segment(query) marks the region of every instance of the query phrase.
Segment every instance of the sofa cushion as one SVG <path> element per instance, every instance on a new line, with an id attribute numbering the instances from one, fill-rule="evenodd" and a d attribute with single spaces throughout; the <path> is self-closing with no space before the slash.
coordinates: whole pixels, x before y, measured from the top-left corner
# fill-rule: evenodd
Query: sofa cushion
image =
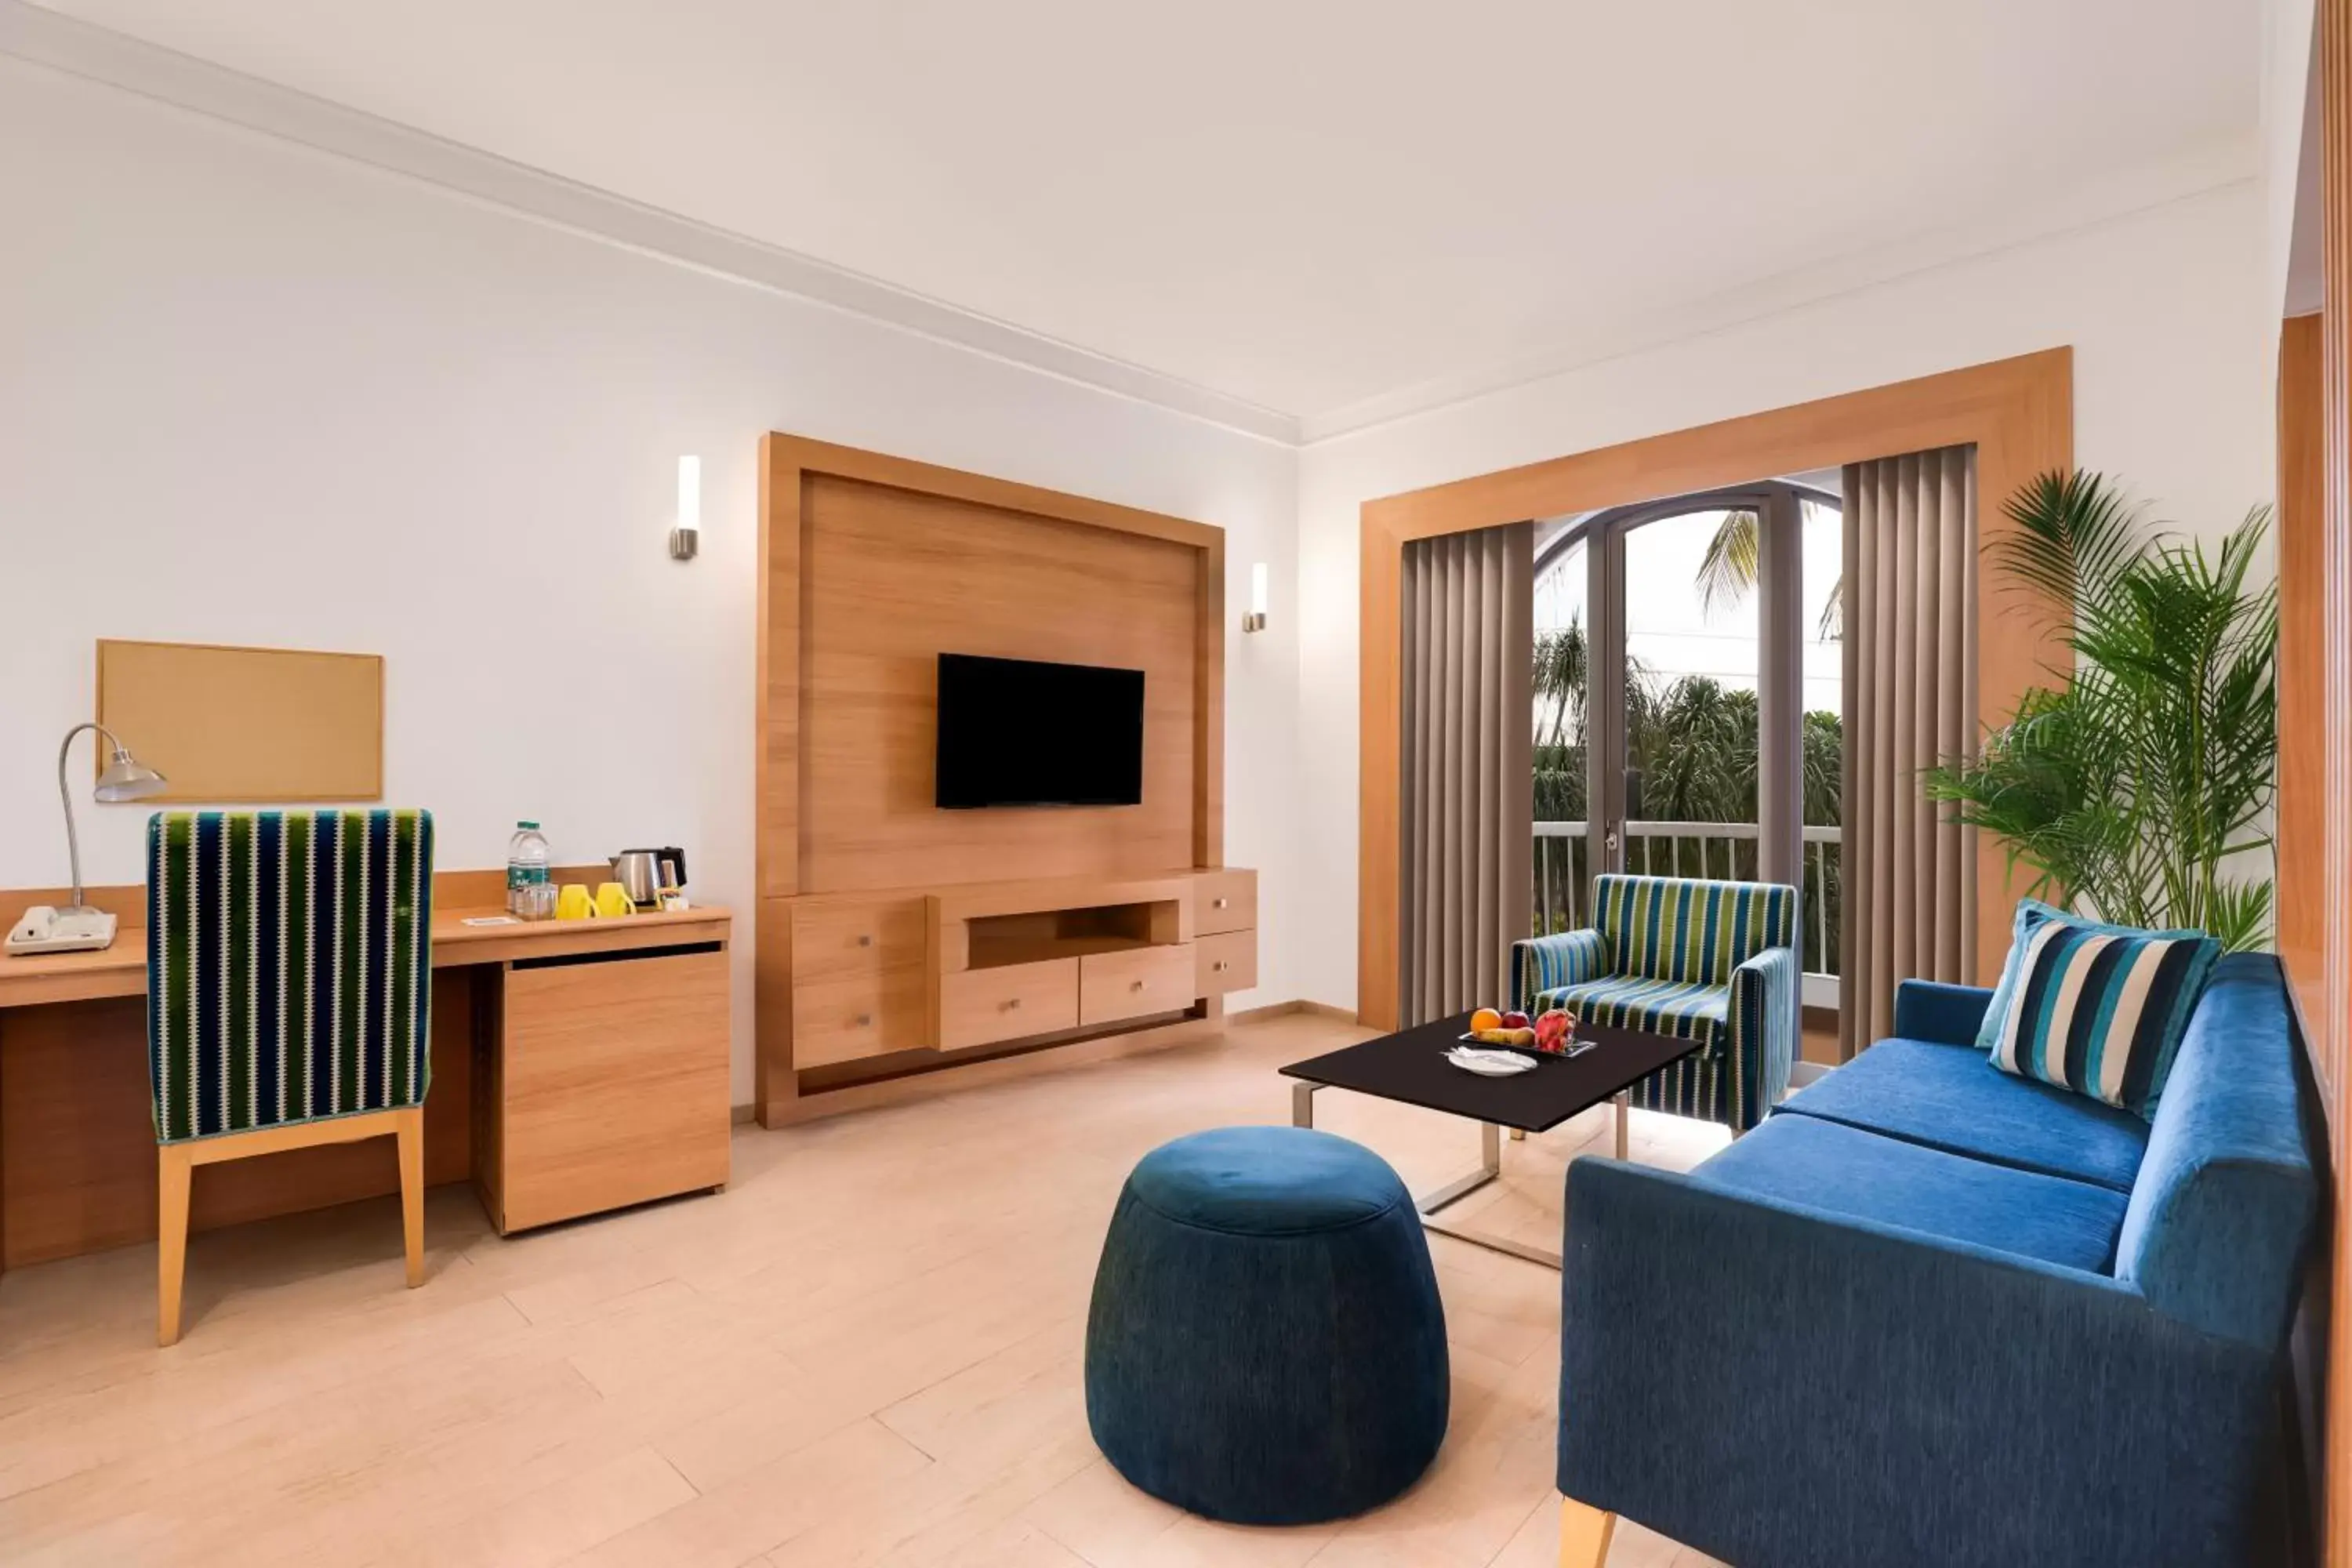
<path id="1" fill-rule="evenodd" d="M 1774 1199 L 2096 1273 L 2108 1272 L 2126 1207 L 2126 1196 L 2110 1189 L 1972 1159 L 1809 1116 L 1778 1115 L 1692 1172 L 1692 1180 L 1727 1191 Z"/>
<path id="2" fill-rule="evenodd" d="M 1727 1033 L 1731 990 L 1729 985 L 1667 981 L 1629 976 L 1612 976 L 1543 991 L 1538 998 L 1543 1007 L 1564 1007 L 1583 1022 L 1696 1040 L 1711 1045 Z"/>
<path id="3" fill-rule="evenodd" d="M 2153 931 L 2092 922 L 2032 900 L 2023 900 L 2014 920 L 2012 945 L 1979 1036 L 1996 1068 L 2053 1084 L 2144 1115 L 2151 1114 L 2188 1022 L 2220 952 L 2220 942 L 2200 931 Z"/>
<path id="4" fill-rule="evenodd" d="M 2150 1136 L 2148 1124 L 2126 1111 L 2039 1082 L 1988 1070 L 1985 1054 L 1970 1047 L 1894 1037 L 1872 1047 L 1784 1101 L 1781 1111 L 1815 1117 L 2034 1173 L 2087 1182 L 2129 1194 Z"/>

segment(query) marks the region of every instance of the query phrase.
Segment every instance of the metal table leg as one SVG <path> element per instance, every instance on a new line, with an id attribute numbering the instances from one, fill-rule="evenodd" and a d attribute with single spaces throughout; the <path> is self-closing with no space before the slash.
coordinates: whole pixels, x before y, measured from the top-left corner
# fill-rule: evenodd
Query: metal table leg
<path id="1" fill-rule="evenodd" d="M 1439 1212 L 1497 1180 L 1501 1173 L 1501 1128 L 1496 1124 L 1480 1122 L 1481 1159 L 1477 1169 L 1427 1194 L 1414 1195 L 1415 1206 L 1427 1230 L 1558 1270 L 1562 1267 L 1561 1254 L 1439 1219 Z M 1292 1089 L 1293 1125 L 1307 1128 L 1313 1127 L 1313 1096 L 1320 1085 L 1295 1080 Z M 1623 1135 L 1622 1109 L 1619 1111 L 1621 1146 Z"/>

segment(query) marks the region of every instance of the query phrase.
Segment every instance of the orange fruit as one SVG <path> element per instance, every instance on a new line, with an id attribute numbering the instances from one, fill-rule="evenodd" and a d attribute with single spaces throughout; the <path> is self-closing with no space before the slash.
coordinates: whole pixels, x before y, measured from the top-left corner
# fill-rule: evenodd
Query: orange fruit
<path id="1" fill-rule="evenodd" d="M 1475 1011 L 1470 1019 L 1469 1028 L 1473 1032 L 1496 1029 L 1501 1027 L 1501 1014 L 1495 1009 L 1483 1007 Z"/>

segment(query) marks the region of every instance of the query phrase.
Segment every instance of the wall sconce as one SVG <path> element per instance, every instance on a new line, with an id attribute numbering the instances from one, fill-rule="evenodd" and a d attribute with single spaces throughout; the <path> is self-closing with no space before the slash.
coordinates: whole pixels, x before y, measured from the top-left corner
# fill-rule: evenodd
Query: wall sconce
<path id="1" fill-rule="evenodd" d="M 1252 564 L 1250 579 L 1249 608 L 1244 618 L 1243 629 L 1246 634 L 1263 631 L 1267 625 L 1268 586 L 1268 565 L 1263 562 Z"/>
<path id="2" fill-rule="evenodd" d="M 673 560 L 683 562 L 694 559 L 698 552 L 700 515 L 700 467 L 698 456 L 688 455 L 678 458 L 677 477 L 677 502 L 676 522 L 668 536 L 669 554 Z"/>

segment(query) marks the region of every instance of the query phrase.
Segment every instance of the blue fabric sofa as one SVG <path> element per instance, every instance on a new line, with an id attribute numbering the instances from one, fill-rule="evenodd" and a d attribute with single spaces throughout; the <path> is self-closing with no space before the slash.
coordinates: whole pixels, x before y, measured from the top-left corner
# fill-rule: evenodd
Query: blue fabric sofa
<path id="1" fill-rule="evenodd" d="M 2151 1121 L 1994 1068 L 1973 1043 L 1990 992 L 1909 981 L 1899 989 L 1894 1037 L 1792 1097 L 1759 1129 L 1686 1175 L 1587 1157 L 1568 1171 L 1558 1482 L 1573 1503 L 1632 1518 L 1742 1568 L 1884 1568 L 1890 1564 L 2230 1565 L 2253 1561 L 2267 1468 L 2276 1452 L 2285 1338 L 2319 1205 L 2312 1092 L 2275 959 L 2244 954 L 2223 959 L 2193 1016 Z"/>

